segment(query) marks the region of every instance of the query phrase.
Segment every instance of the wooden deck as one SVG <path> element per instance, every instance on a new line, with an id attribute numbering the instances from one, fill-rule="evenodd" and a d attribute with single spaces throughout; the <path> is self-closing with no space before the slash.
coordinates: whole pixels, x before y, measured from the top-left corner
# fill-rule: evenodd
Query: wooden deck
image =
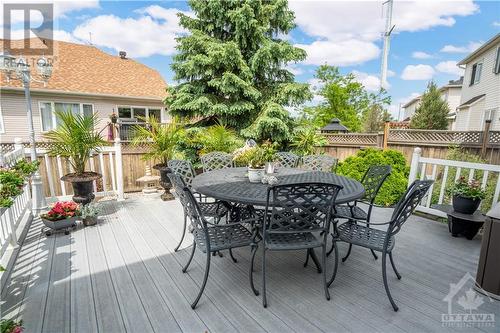
<path id="1" fill-rule="evenodd" d="M 253 296 L 248 283 L 249 248 L 234 251 L 240 262 L 234 264 L 227 255 L 213 259 L 208 285 L 195 311 L 188 306 L 196 294 L 203 275 L 204 258 L 198 253 L 187 274 L 181 273 L 181 267 L 188 259 L 190 239 L 186 240 L 183 249 L 176 253 L 172 251 L 181 235 L 182 211 L 178 202 L 163 202 L 159 199 L 136 196 L 122 202 L 106 201 L 100 224 L 94 227 L 80 228 L 69 235 L 46 237 L 41 233 L 41 221 L 35 219 L 29 229 L 7 283 L 2 287 L 1 316 L 22 318 L 27 332 L 223 332 L 424 332 L 457 330 L 442 327 L 441 315 L 448 312 L 448 304 L 442 300 L 449 291 L 450 283 L 456 283 L 468 272 L 475 277 L 481 237 L 471 240 L 450 237 L 446 225 L 413 216 L 398 236 L 394 255 L 403 279 L 399 281 L 389 271 L 389 282 L 400 312 L 393 311 L 383 289 L 380 260 L 375 261 L 368 250 L 355 247 L 348 261 L 340 265 L 337 278 L 331 288 L 332 301 L 325 301 L 320 275 L 311 267 L 303 268 L 304 252 L 282 252 L 270 254 L 268 264 L 268 288 L 269 308 L 263 309 L 260 297 Z M 468 328 L 467 331 L 499 332 L 500 302 L 490 301 L 485 296 L 479 312 L 496 314 L 497 327 Z M 375 220 L 380 220 L 391 212 L 383 209 L 376 211 Z M 257 258 L 256 283 L 260 285 L 260 258 L 258 254 Z M 455 300 L 453 313 L 465 313 Z M 345 253 L 346 246 L 341 244 L 341 253 Z"/>

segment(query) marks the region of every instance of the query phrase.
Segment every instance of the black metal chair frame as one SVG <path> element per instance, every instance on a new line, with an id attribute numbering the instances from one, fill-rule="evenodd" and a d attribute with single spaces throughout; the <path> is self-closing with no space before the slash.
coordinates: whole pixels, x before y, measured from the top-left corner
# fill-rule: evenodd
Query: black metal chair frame
<path id="1" fill-rule="evenodd" d="M 193 235 L 193 241 L 192 250 L 188 261 L 181 271 L 185 274 L 194 256 L 197 246 L 206 256 L 206 261 L 204 277 L 199 291 L 191 306 L 193 310 L 199 301 L 205 289 L 208 278 L 212 254 L 226 249 L 230 250 L 234 248 L 250 246 L 254 240 L 254 235 L 247 229 L 243 223 L 233 223 L 219 224 L 211 223 L 204 217 L 199 205 L 190 189 L 179 175 L 170 172 L 168 175 L 175 190 L 179 192 L 179 198 L 190 221 Z"/>
<path id="2" fill-rule="evenodd" d="M 393 259 L 392 252 L 395 245 L 395 235 L 400 231 L 402 227 L 426 195 L 434 180 L 415 180 L 409 187 L 396 206 L 389 222 L 379 223 L 369 223 L 378 226 L 387 225 L 388 227 L 386 231 L 375 229 L 369 226 L 366 220 L 356 220 L 352 219 L 338 226 L 334 223 L 333 247 L 335 254 L 335 260 L 333 273 L 327 287 L 330 287 L 336 276 L 338 265 L 338 248 L 336 242 L 341 241 L 346 242 L 374 250 L 382 253 L 382 271 L 384 287 L 387 295 L 394 311 L 398 311 L 398 307 L 394 301 L 388 286 L 386 267 L 387 256 L 389 256 L 391 265 L 397 278 L 401 280 L 401 276 L 396 267 Z M 360 225 L 365 224 L 366 226 Z"/>
<path id="3" fill-rule="evenodd" d="M 367 226 L 369 226 L 373 207 L 377 207 L 374 202 L 378 193 L 386 180 L 390 175 L 392 171 L 392 167 L 389 165 L 379 165 L 375 166 L 372 166 L 366 171 L 361 180 L 362 185 L 365 189 L 365 196 L 351 204 L 349 202 L 346 206 L 338 205 L 335 206 L 335 218 L 346 219 L 354 219 L 366 221 Z M 349 215 L 338 214 L 339 209 L 348 207 L 350 211 Z M 342 262 L 345 262 L 348 258 L 352 249 L 352 244 L 350 244 L 346 255 L 342 258 Z M 365 213 L 358 205 L 359 202 L 368 205 L 368 209 Z M 366 215 L 366 218 L 362 217 L 357 217 L 355 211 L 357 211 L 360 210 Z M 375 252 L 371 250 L 374 259 L 377 260 L 378 258 Z M 327 255 L 329 256 L 333 250 L 333 244 Z"/>
<path id="4" fill-rule="evenodd" d="M 290 152 L 277 152 L 275 155 L 276 162 L 278 167 L 289 168 L 294 168 L 298 165 L 300 158 L 299 156 Z"/>
<path id="5" fill-rule="evenodd" d="M 314 248 L 322 247 L 322 264 L 318 264 L 318 272 L 323 274 L 323 280 L 326 299 L 331 300 L 327 285 L 326 266 L 326 248 L 328 232 L 330 227 L 335 199 L 342 187 L 338 185 L 322 183 L 298 183 L 273 186 L 268 189 L 265 211 L 260 226 L 260 236 L 262 244 L 262 296 L 263 306 L 267 308 L 266 281 L 266 251 L 282 251 L 306 249 L 311 256 L 316 259 Z M 258 297 L 259 291 L 254 287 L 253 276 L 253 266 L 258 244 L 252 245 L 252 253 L 250 271 L 250 283 L 253 291 Z M 313 233 L 317 233 L 321 236 L 316 237 Z"/>
<path id="6" fill-rule="evenodd" d="M 301 164 L 300 168 L 302 169 L 314 171 L 333 172 L 337 166 L 338 160 L 337 158 L 327 155 L 307 155 L 302 157 Z"/>
<path id="7" fill-rule="evenodd" d="M 220 169 L 229 168 L 233 167 L 233 157 L 231 154 L 223 152 L 211 152 L 200 157 L 201 162 L 203 166 L 203 172 L 208 172 L 214 170 Z"/>

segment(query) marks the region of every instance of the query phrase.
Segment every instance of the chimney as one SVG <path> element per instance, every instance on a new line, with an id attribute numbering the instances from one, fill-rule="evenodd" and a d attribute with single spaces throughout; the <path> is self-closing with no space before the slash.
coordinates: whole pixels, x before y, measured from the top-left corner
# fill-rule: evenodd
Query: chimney
<path id="1" fill-rule="evenodd" d="M 127 55 L 125 51 L 119 51 L 119 55 L 121 59 L 126 59 L 126 55 Z"/>

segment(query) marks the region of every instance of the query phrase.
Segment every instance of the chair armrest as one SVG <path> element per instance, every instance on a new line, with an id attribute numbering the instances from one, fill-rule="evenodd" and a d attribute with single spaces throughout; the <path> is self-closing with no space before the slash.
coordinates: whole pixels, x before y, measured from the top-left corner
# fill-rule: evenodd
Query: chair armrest
<path id="1" fill-rule="evenodd" d="M 348 219 L 351 221 L 357 222 L 355 223 L 360 223 L 372 225 L 387 225 L 391 223 L 393 221 L 385 222 L 368 222 L 365 220 L 361 220 L 353 218 Z M 333 223 L 337 223 L 337 221 L 333 220 L 336 221 Z"/>

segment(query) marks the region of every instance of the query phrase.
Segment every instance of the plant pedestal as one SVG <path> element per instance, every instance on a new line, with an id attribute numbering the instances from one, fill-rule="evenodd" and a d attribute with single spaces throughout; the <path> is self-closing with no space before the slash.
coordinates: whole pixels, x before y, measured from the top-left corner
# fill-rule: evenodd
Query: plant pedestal
<path id="1" fill-rule="evenodd" d="M 448 220 L 448 225 L 449 231 L 453 237 L 457 237 L 461 235 L 465 236 L 467 239 L 472 240 L 483 225 L 485 221 L 485 215 L 481 211 L 477 210 L 472 214 L 465 214 L 457 212 L 454 210 L 453 206 L 449 205 L 436 205 L 432 207 L 438 209 L 447 214 Z"/>

